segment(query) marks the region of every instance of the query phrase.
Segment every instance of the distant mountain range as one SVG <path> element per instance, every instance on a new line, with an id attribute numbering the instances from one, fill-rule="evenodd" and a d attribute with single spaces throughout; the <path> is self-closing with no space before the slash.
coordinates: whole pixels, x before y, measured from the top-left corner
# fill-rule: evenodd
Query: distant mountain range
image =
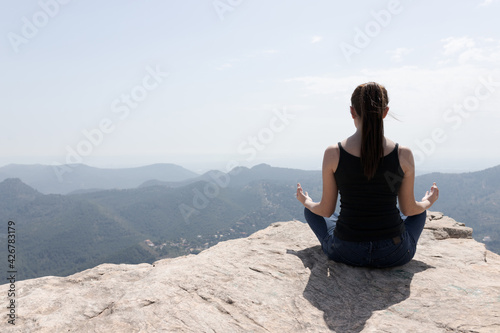
<path id="1" fill-rule="evenodd" d="M 91 167 L 86 165 L 80 164 L 53 166 L 45 165 L 28 165 L 12 164 L 0 168 L 0 181 L 10 178 L 19 178 L 26 184 L 45 194 L 66 194 L 76 191 L 87 191 L 92 190 L 134 188 L 149 180 L 170 181 L 176 182 L 192 178 L 199 175 L 182 167 L 174 164 L 156 164 L 142 167 L 115 169 L 107 169 Z"/>
<path id="2" fill-rule="evenodd" d="M 300 218 L 302 210 L 294 196 L 295 183 L 301 179 L 312 182 L 317 181 L 316 172 L 275 168 L 261 164 L 251 169 L 239 168 L 228 174 L 213 171 L 176 184 L 164 185 L 140 186 L 136 188 L 82 191 L 75 187 L 73 194 L 43 194 L 16 178 L 9 178 L 0 183 L 0 221 L 16 221 L 17 234 L 19 275 L 24 279 L 48 275 L 68 275 L 104 262 L 119 263 L 151 262 L 160 258 L 198 252 L 224 239 L 243 237 L 276 221 Z M 6 230 L 0 230 L 0 246 L 6 247 Z M 107 183 L 102 185 L 109 185 L 117 176 L 110 175 Z"/>
<path id="3" fill-rule="evenodd" d="M 500 254 L 500 165 L 495 167 L 489 168 L 481 171 L 455 174 L 449 173 L 434 173 L 423 175 L 416 177 L 415 192 L 418 200 L 429 189 L 433 181 L 438 184 L 440 191 L 440 197 L 430 210 L 440 211 L 474 229 L 473 234 L 474 239 L 480 242 L 484 242 L 489 250 Z"/>
<path id="4" fill-rule="evenodd" d="M 226 174 L 218 171 L 212 171 L 199 175 L 174 165 L 167 164 L 125 170 L 99 169 L 82 166 L 75 167 L 73 178 L 80 181 L 62 185 L 43 180 L 43 174 L 52 170 L 39 166 L 22 166 L 23 174 L 18 173 L 19 178 L 9 178 L 0 183 L 0 221 L 4 221 L 4 230 L 0 230 L 0 248 L 6 248 L 7 233 L 6 220 L 16 221 L 17 264 L 20 278 L 25 279 L 48 275 L 68 275 L 102 263 L 129 263 L 152 262 L 158 259 L 198 252 L 223 240 L 245 236 L 274 222 L 295 219 L 303 221 L 303 208 L 294 196 L 296 183 L 300 182 L 316 201 L 321 197 L 321 172 L 272 167 L 264 164 L 251 168 L 239 167 Z M 500 227 L 498 222 L 500 197 L 500 166 L 479 172 L 458 174 L 435 173 L 417 177 L 415 192 L 418 200 L 435 180 L 440 188 L 440 199 L 431 210 L 439 211 L 474 228 L 474 239 L 485 242 L 490 250 L 500 253 Z M 15 172 L 16 166 L 0 168 L 0 176 Z M 51 188 L 71 194 L 43 194 Z M 28 175 L 28 170 L 38 171 L 37 175 Z M 28 181 L 39 186 L 27 186 Z"/>

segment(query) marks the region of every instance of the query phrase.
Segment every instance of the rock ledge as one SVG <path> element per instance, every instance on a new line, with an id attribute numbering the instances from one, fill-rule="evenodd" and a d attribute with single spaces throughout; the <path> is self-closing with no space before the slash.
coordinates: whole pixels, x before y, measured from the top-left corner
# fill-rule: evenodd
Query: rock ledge
<path id="1" fill-rule="evenodd" d="M 307 225 L 299 221 L 279 222 L 246 238 L 222 242 L 200 254 L 158 261 L 154 264 L 126 265 L 105 264 L 67 277 L 46 277 L 18 282 L 16 327 L 8 324 L 5 315 L 0 325 L 1 332 L 308 332 L 500 332 L 500 256 L 485 250 L 485 246 L 471 239 L 472 230 L 440 213 L 430 213 L 414 260 L 403 267 L 379 270 L 351 267 L 329 261 L 321 252 L 316 239 Z M 7 284 L 1 288 L 6 295 Z"/>

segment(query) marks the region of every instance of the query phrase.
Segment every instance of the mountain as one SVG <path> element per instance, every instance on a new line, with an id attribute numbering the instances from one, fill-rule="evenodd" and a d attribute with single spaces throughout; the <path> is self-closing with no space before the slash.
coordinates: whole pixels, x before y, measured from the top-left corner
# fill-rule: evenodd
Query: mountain
<path id="1" fill-rule="evenodd" d="M 0 183 L 0 195 L 2 199 L 0 207 L 0 220 L 5 221 L 11 220 L 15 222 L 15 243 L 18 250 L 16 265 L 22 279 L 47 275 L 65 275 L 94 266 L 102 262 L 110 251 L 116 252 L 130 247 L 144 238 L 140 233 L 124 221 L 111 214 L 103 207 L 90 202 L 69 196 L 57 195 L 44 195 L 32 189 L 17 179 L 9 179 Z M 0 235 L 0 246 L 7 248 L 7 237 L 5 228 Z M 5 268 L 6 260 L 0 266 Z"/>
<path id="2" fill-rule="evenodd" d="M 12 164 L 0 168 L 0 181 L 9 178 L 18 178 L 28 185 L 45 194 L 66 194 L 74 191 L 112 189 L 117 188 L 134 188 L 147 181 L 153 179 L 164 181 L 180 181 L 198 176 L 199 175 L 175 164 L 155 164 L 141 167 L 116 169 L 105 169 L 92 167 L 81 164 L 55 166 L 41 165 L 26 165 Z"/>
<path id="3" fill-rule="evenodd" d="M 0 183 L 0 196 L 9 204 L 0 209 L 0 220 L 14 220 L 18 230 L 17 241 L 23 253 L 17 263 L 21 279 L 32 278 L 47 275 L 67 275 L 103 263 L 127 263 L 152 262 L 160 258 L 177 256 L 189 253 L 197 253 L 225 239 L 244 237 L 267 226 L 274 220 L 287 220 L 300 217 L 302 210 L 293 196 L 294 185 L 276 184 L 265 181 L 254 181 L 242 187 L 217 187 L 214 183 L 201 181 L 177 188 L 154 186 L 133 189 L 109 190 L 69 195 L 41 194 L 31 189 L 32 196 L 20 195 L 30 188 L 18 180 L 13 185 L 11 179 Z M 6 235 L 0 238 L 0 247 L 6 247 Z M 0 268 L 7 264 L 2 261 Z"/>
<path id="4" fill-rule="evenodd" d="M 216 170 L 212 170 L 197 177 L 178 182 L 171 182 L 155 180 L 150 180 L 144 183 L 139 187 L 158 186 L 181 187 L 199 181 L 213 182 L 222 187 L 237 187 L 244 186 L 256 180 L 267 180 L 281 184 L 293 185 L 300 181 L 305 184 L 314 184 L 313 186 L 318 186 L 318 181 L 321 181 L 321 172 L 277 167 L 273 167 L 267 164 L 260 164 L 251 168 L 243 167 L 237 167 L 226 173 Z"/>
<path id="5" fill-rule="evenodd" d="M 432 209 L 445 212 L 451 217 L 459 221 L 467 221 L 468 225 L 474 229 L 473 237 L 477 240 L 485 243 L 488 249 L 499 254 L 500 252 L 500 166 L 496 166 L 485 170 L 474 172 L 454 174 L 444 173 L 434 173 L 423 175 L 416 177 L 415 186 L 415 194 L 419 200 L 435 181 L 440 188 L 440 196 L 437 202 L 433 205 Z"/>
<path id="6" fill-rule="evenodd" d="M 485 250 L 484 246 L 470 238 L 470 229 L 439 213 L 430 213 L 415 258 L 404 266 L 387 269 L 357 268 L 329 261 L 322 252 L 315 236 L 307 225 L 298 221 L 278 222 L 245 238 L 222 242 L 196 256 L 186 256 L 158 261 L 152 264 L 128 265 L 104 264 L 67 277 L 48 277 L 14 282 L 16 294 L 4 300 L 9 313 L 0 323 L 1 332 L 236 332 L 367 332 L 498 332 L 500 325 L 500 309 L 498 303 L 500 256 Z M 3 291 L 12 288 L 11 280 L 0 287 Z"/>
<path id="7" fill-rule="evenodd" d="M 23 183 L 20 179 L 16 178 L 9 178 L 0 183 L 0 211 L 7 211 L 18 204 L 18 202 L 29 202 L 38 198 L 43 195 L 37 191 L 29 186 Z"/>

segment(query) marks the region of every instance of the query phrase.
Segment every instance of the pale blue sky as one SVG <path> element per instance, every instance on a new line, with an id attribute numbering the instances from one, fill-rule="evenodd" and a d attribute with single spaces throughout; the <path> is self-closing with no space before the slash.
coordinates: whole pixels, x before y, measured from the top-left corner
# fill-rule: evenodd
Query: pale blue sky
<path id="1" fill-rule="evenodd" d="M 354 129 L 349 113 L 350 95 L 358 83 L 374 81 L 384 84 L 389 91 L 391 111 L 398 116 L 386 122 L 386 136 L 413 149 L 420 171 L 455 171 L 480 170 L 500 163 L 497 145 L 500 140 L 500 28 L 496 22 L 500 9 L 500 2 L 495 0 L 448 1 L 359 1 L 343 2 L 322 0 L 298 1 L 241 0 L 113 1 L 77 0 L 1 1 L 0 24 L 0 107 L 2 112 L 0 166 L 12 163 L 62 164 L 76 162 L 102 167 L 138 166 L 154 163 L 176 163 L 198 172 L 213 168 L 224 170 L 229 160 L 248 167 L 260 163 L 294 168 L 320 169 L 324 148 L 352 134 Z"/>

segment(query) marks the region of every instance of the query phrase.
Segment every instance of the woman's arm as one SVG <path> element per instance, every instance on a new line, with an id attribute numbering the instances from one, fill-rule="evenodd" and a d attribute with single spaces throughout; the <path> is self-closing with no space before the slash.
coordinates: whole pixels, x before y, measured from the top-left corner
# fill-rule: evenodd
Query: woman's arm
<path id="1" fill-rule="evenodd" d="M 313 200 L 309 197 L 307 192 L 304 192 L 300 184 L 297 184 L 297 199 L 307 208 L 312 212 L 323 217 L 330 217 L 335 211 L 338 193 L 337 185 L 334 177 L 334 173 L 337 167 L 339 158 L 339 149 L 337 145 L 331 146 L 326 149 L 324 155 L 322 169 L 322 176 L 323 182 L 322 197 L 320 203 L 313 202 Z"/>
<path id="2" fill-rule="evenodd" d="M 399 156 L 400 164 L 404 172 L 404 175 L 401 186 L 399 190 L 398 197 L 400 211 L 407 216 L 417 215 L 430 208 L 439 197 L 439 190 L 435 182 L 432 186 L 429 192 L 428 190 L 421 201 L 416 201 L 414 195 L 415 168 L 413 155 L 410 149 L 406 147 L 399 147 Z"/>

